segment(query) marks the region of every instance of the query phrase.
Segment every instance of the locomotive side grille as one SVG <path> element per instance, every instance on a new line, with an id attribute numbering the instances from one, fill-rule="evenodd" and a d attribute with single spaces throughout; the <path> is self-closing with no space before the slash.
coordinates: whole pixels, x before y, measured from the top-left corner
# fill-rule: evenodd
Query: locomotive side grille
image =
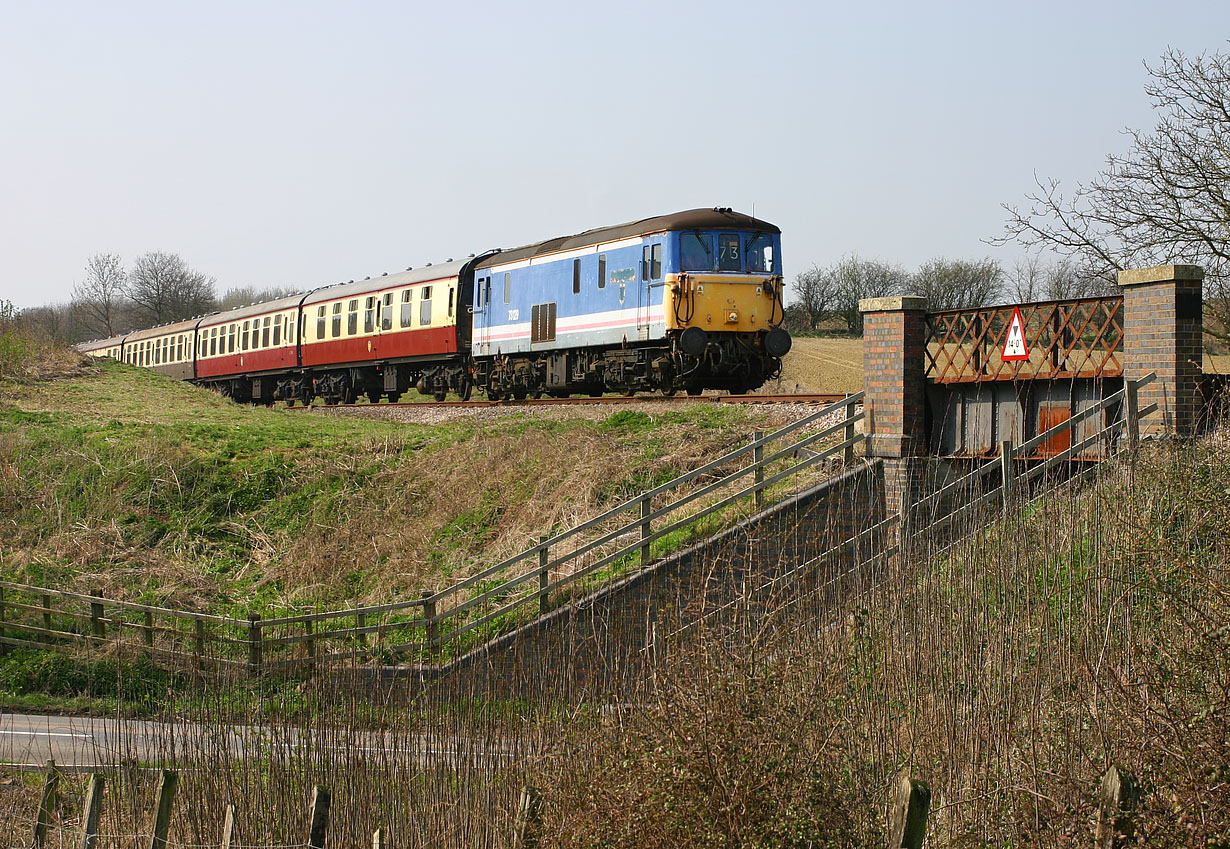
<path id="1" fill-rule="evenodd" d="M 531 343 L 546 342 L 554 341 L 556 337 L 556 302 L 545 303 L 532 306 L 531 327 Z"/>

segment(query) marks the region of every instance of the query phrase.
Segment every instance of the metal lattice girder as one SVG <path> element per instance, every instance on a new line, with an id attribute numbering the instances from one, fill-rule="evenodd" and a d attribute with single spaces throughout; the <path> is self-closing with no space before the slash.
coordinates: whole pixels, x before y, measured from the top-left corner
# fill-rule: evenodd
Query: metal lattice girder
<path id="1" fill-rule="evenodd" d="M 927 314 L 926 377 L 934 383 L 949 383 L 1049 379 L 1118 377 L 1122 375 L 1123 301 L 1121 296 L 1040 302 L 975 309 L 937 312 Z M 1020 309 L 1029 359 L 1004 361 L 1001 356 L 1014 309 Z"/>

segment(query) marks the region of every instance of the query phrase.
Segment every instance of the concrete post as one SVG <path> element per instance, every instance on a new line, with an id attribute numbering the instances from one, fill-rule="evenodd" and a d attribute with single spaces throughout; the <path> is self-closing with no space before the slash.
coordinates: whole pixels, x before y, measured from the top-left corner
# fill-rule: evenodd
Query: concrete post
<path id="1" fill-rule="evenodd" d="M 1199 413 L 1198 387 L 1201 371 L 1202 286 L 1205 271 L 1198 265 L 1166 265 L 1149 268 L 1124 270 L 1118 273 L 1118 282 L 1124 293 L 1124 321 L 1123 362 L 1125 379 L 1137 379 L 1156 371 L 1158 379 L 1140 390 L 1139 406 L 1156 403 L 1159 411 L 1141 423 L 1143 433 L 1189 435 L 1194 433 Z"/>

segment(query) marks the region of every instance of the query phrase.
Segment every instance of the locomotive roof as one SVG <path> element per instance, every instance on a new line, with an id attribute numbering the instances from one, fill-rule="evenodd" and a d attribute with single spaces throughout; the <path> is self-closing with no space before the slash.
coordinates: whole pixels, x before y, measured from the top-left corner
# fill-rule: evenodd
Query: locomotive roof
<path id="1" fill-rule="evenodd" d="M 355 295 L 363 295 L 409 285 L 458 276 L 466 264 L 472 261 L 468 258 L 460 261 L 453 261 L 426 266 L 420 268 L 349 283 L 325 287 L 314 290 L 303 300 L 304 305 L 330 301 Z"/>
<path id="2" fill-rule="evenodd" d="M 671 230 L 725 229 L 755 230 L 780 234 L 780 229 L 771 223 L 725 208 L 698 208 L 611 226 L 592 229 L 575 235 L 560 237 L 501 252 L 477 263 L 475 268 L 482 268 L 605 242 Z"/>

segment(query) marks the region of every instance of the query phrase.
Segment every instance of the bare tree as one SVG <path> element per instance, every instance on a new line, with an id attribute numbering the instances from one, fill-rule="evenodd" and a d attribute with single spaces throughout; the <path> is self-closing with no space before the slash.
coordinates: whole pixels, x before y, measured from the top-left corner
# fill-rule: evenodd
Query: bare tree
<path id="1" fill-rule="evenodd" d="M 1110 279 L 1117 269 L 1173 262 L 1198 263 L 1206 268 L 1206 303 L 1223 330 L 1230 324 L 1230 196 L 1230 54 L 1218 52 L 1187 56 L 1172 48 L 1156 67 L 1145 65 L 1152 79 L 1144 88 L 1160 118 L 1152 131 L 1127 129 L 1131 147 L 1124 156 L 1109 155 L 1105 168 L 1088 184 L 1078 184 L 1069 198 L 1062 195 L 1057 180 L 1037 180 L 1039 191 L 1028 196 L 1029 209 L 1005 205 L 1009 218 L 1001 241 L 1015 240 L 1030 246 L 1050 247 L 1071 260 L 1085 279 Z"/>
<path id="2" fill-rule="evenodd" d="M 953 260 L 940 257 L 930 260 L 919 267 L 910 280 L 912 293 L 924 296 L 927 300 L 927 308 L 934 311 L 978 307 L 994 302 L 1002 290 L 1003 272 L 998 262 L 989 258 L 978 260 Z"/>
<path id="3" fill-rule="evenodd" d="M 1017 261 L 1005 275 L 1004 295 L 1018 303 L 1040 300 L 1063 300 L 1096 297 L 1117 294 L 1119 290 L 1114 280 L 1104 276 L 1089 276 L 1088 270 L 1067 259 L 1061 259 L 1048 263 L 1039 254 L 1031 254 Z"/>
<path id="4" fill-rule="evenodd" d="M 262 289 L 252 286 L 230 287 L 217 302 L 216 309 L 225 310 L 237 307 L 274 300 L 297 293 L 299 290 L 289 287 L 267 287 Z"/>
<path id="5" fill-rule="evenodd" d="M 87 261 L 85 278 L 74 287 L 72 301 L 75 313 L 87 332 L 99 337 L 113 337 L 119 330 L 119 316 L 125 295 L 126 278 L 121 257 L 115 254 L 101 253 L 94 255 Z"/>
<path id="6" fill-rule="evenodd" d="M 194 270 L 178 255 L 151 251 L 137 258 L 128 277 L 127 294 L 137 308 L 143 323 L 157 325 L 209 312 L 215 308 L 214 279 Z"/>
<path id="7" fill-rule="evenodd" d="M 799 311 L 809 330 L 816 330 L 822 321 L 829 316 L 835 307 L 838 293 L 836 283 L 830 270 L 814 264 L 809 270 L 799 273 L 792 282 L 792 291 L 794 295 L 794 307 Z"/>
<path id="8" fill-rule="evenodd" d="M 852 254 L 840 261 L 828 270 L 836 291 L 835 313 L 846 323 L 849 332 L 862 335 L 863 319 L 859 307 L 859 300 L 904 293 L 910 281 L 910 276 L 901 266 L 875 260 L 864 259 Z"/>

